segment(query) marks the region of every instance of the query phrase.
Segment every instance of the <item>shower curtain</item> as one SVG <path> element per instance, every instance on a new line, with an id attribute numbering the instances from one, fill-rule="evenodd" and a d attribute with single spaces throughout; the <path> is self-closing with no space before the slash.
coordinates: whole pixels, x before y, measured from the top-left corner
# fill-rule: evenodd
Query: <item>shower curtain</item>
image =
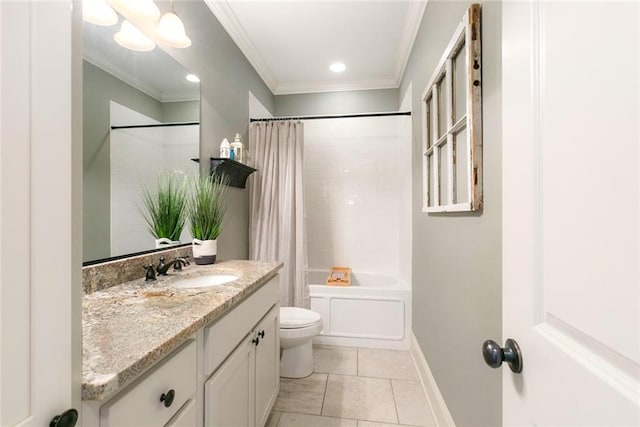
<path id="1" fill-rule="evenodd" d="M 253 165 L 258 171 L 250 182 L 250 203 L 249 254 L 251 260 L 274 261 L 283 261 L 284 266 L 280 273 L 280 305 L 309 308 L 309 298 L 305 220 L 303 206 L 303 123 L 299 121 L 252 122 L 250 129 L 250 154 L 253 160 Z"/>

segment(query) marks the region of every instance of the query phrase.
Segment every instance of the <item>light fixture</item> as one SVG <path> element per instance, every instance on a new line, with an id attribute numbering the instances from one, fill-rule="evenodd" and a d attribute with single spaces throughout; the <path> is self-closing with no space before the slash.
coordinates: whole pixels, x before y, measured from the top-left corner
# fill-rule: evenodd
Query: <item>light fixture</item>
<path id="1" fill-rule="evenodd" d="M 115 11 L 103 0 L 83 0 L 82 8 L 83 20 L 96 25 L 105 26 L 110 26 L 116 24 L 118 21 L 118 17 Z"/>
<path id="2" fill-rule="evenodd" d="M 129 17 L 135 21 L 134 18 L 152 21 L 157 20 L 160 15 L 160 12 L 156 4 L 151 0 L 112 0 L 114 3 L 114 7 L 123 15 Z"/>
<path id="3" fill-rule="evenodd" d="M 168 46 L 178 48 L 185 48 L 191 46 L 191 39 L 186 35 L 184 25 L 180 18 L 174 12 L 166 12 L 161 18 L 155 31 L 155 34 L 159 42 Z"/>
<path id="4" fill-rule="evenodd" d="M 200 81 L 200 80 L 196 75 L 192 74 L 188 74 L 186 77 L 187 80 L 194 83 L 199 83 Z"/>
<path id="5" fill-rule="evenodd" d="M 129 22 L 125 19 L 121 25 L 120 31 L 114 35 L 114 40 L 120 45 L 131 50 L 138 51 L 152 51 L 155 47 L 155 43 Z"/>
<path id="6" fill-rule="evenodd" d="M 330 65 L 329 68 L 332 72 L 337 73 L 345 71 L 346 67 L 344 63 L 337 62 Z"/>

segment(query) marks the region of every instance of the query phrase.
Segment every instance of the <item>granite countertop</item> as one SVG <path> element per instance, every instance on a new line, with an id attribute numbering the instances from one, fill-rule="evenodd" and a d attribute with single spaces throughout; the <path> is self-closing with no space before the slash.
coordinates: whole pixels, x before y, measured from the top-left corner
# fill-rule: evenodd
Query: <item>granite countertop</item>
<path id="1" fill-rule="evenodd" d="M 82 400 L 102 400 L 112 395 L 129 383 L 141 373 L 175 349 L 200 328 L 226 313 L 274 276 L 283 264 L 275 262 L 241 261 L 225 261 L 208 266 L 198 266 L 194 264 L 185 267 L 182 272 L 159 277 L 157 281 L 145 282 L 143 278 L 84 295 L 82 319 L 83 331 L 83 355 Z M 241 278 L 227 284 L 208 288 L 180 289 L 171 287 L 171 283 L 182 279 L 209 274 L 234 274 Z"/>

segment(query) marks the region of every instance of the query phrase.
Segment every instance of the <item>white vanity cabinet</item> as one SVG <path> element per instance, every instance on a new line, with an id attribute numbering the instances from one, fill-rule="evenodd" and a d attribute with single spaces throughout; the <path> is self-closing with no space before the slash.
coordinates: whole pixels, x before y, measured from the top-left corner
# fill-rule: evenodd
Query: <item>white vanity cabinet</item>
<path id="1" fill-rule="evenodd" d="M 205 381 L 204 396 L 204 423 L 206 427 L 250 426 L 264 426 L 279 391 L 279 323 L 278 282 L 276 277 L 246 301 L 216 323 L 205 329 L 205 372 L 212 375 Z"/>
<path id="2" fill-rule="evenodd" d="M 279 392 L 279 281 L 277 275 L 218 319 L 200 329 L 182 345 L 112 397 L 102 401 L 91 400 L 83 401 L 82 422 L 83 427 L 196 427 L 200 426 L 241 427 L 264 426 Z"/>

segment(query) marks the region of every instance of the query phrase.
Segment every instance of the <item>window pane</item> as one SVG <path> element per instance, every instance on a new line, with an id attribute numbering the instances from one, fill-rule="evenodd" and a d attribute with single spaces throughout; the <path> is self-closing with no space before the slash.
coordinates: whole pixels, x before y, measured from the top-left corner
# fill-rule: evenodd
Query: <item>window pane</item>
<path id="1" fill-rule="evenodd" d="M 456 190 L 455 196 L 456 198 L 456 203 L 470 202 L 468 194 L 470 179 L 468 172 L 469 161 L 470 161 L 467 151 L 468 151 L 468 142 L 467 138 L 468 134 L 466 128 L 464 128 L 455 135 L 455 168 Z"/>
<path id="2" fill-rule="evenodd" d="M 446 124 L 446 92 L 445 83 L 446 79 L 444 78 L 437 83 L 438 93 L 437 101 L 438 117 L 438 135 L 439 137 L 445 134 L 447 129 Z"/>
<path id="3" fill-rule="evenodd" d="M 425 101 L 426 105 L 426 121 L 427 129 L 425 130 L 426 140 L 426 148 L 428 149 L 433 143 L 434 132 L 433 131 L 433 123 L 432 119 L 433 111 L 433 97 L 431 96 Z"/>
<path id="4" fill-rule="evenodd" d="M 433 155 L 429 155 L 428 158 L 428 177 L 429 184 L 428 182 L 429 187 L 428 206 L 435 206 L 435 198 L 434 200 L 435 194 L 435 159 Z"/>
<path id="5" fill-rule="evenodd" d="M 454 123 L 456 122 L 466 114 L 466 107 L 467 95 L 466 90 L 467 70 L 464 44 L 454 58 L 453 69 L 454 69 L 453 76 L 454 82 L 453 86 L 454 90 Z"/>
<path id="6" fill-rule="evenodd" d="M 448 198 L 449 176 L 450 165 L 447 154 L 448 150 L 448 144 L 446 143 L 439 148 L 439 197 L 440 205 L 446 205 L 452 203 Z"/>

